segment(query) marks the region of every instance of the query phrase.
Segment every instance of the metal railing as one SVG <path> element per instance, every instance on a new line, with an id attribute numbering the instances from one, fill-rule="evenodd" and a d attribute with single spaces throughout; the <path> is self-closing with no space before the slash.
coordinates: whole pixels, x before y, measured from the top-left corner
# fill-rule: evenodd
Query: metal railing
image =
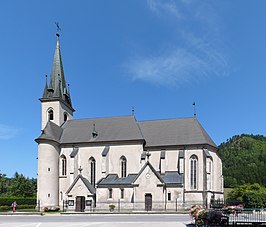
<path id="1" fill-rule="evenodd" d="M 233 212 L 229 214 L 224 210 L 223 211 L 224 214 L 227 215 L 229 224 L 231 225 L 250 224 L 254 225 L 259 224 L 266 224 L 266 209 L 250 208 L 244 208 L 244 209 L 234 212 Z"/>
<path id="2" fill-rule="evenodd" d="M 89 200 L 85 202 L 85 209 L 81 211 L 84 212 L 138 212 L 174 212 L 182 210 L 186 210 L 191 208 L 191 206 L 195 204 L 202 205 L 202 201 L 195 202 L 195 201 L 191 202 L 189 201 L 184 203 L 177 200 L 164 202 L 166 201 L 152 201 L 152 203 L 148 205 L 143 202 L 126 202 L 122 200 L 108 200 L 105 202 L 97 202 L 95 205 L 93 202 L 89 202 Z M 69 211 L 77 211 L 77 205 L 75 200 L 71 200 L 67 201 L 63 201 L 63 207 L 61 210 L 68 212 Z"/>

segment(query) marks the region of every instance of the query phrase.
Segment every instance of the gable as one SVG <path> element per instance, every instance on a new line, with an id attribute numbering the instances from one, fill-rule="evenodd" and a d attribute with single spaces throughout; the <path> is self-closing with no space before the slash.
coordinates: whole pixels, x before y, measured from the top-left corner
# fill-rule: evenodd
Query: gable
<path id="1" fill-rule="evenodd" d="M 69 188 L 66 192 L 67 195 L 76 195 L 74 196 L 83 195 L 89 195 L 87 194 L 94 195 L 96 193 L 95 189 L 87 179 L 80 175 L 77 176 L 77 177 Z"/>
<path id="2" fill-rule="evenodd" d="M 136 177 L 133 182 L 134 184 L 139 186 L 140 187 L 155 186 L 153 185 L 159 186 L 157 185 L 162 185 L 165 183 L 159 174 L 150 163 L 151 162 L 147 161 L 140 171 L 139 173 Z"/>

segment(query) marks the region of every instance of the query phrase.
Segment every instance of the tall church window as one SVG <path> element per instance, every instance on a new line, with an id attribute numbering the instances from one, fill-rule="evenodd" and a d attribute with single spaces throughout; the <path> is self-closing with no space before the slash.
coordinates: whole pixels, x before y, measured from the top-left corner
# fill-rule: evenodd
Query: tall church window
<path id="1" fill-rule="evenodd" d="M 52 109 L 49 109 L 48 112 L 48 119 L 49 121 L 54 120 L 54 113 Z"/>
<path id="2" fill-rule="evenodd" d="M 120 166 L 121 164 L 121 177 L 124 178 L 126 177 L 127 173 L 127 161 L 125 157 L 123 155 L 120 159 L 120 164 L 121 162 Z"/>
<path id="3" fill-rule="evenodd" d="M 67 174 L 66 175 L 67 171 L 67 163 L 66 158 L 63 154 L 61 157 L 61 172 L 62 176 L 66 176 Z"/>
<path id="4" fill-rule="evenodd" d="M 190 185 L 191 189 L 197 189 L 197 176 L 198 172 L 197 174 L 198 168 L 198 160 L 196 156 L 194 154 L 192 157 L 191 155 L 190 162 Z"/>
<path id="5" fill-rule="evenodd" d="M 207 190 L 211 190 L 212 188 L 212 160 L 211 158 L 207 158 L 206 166 L 207 180 Z"/>
<path id="6" fill-rule="evenodd" d="M 94 158 L 92 156 L 89 160 L 90 176 L 90 180 L 91 184 L 95 187 L 96 171 L 96 162 Z"/>

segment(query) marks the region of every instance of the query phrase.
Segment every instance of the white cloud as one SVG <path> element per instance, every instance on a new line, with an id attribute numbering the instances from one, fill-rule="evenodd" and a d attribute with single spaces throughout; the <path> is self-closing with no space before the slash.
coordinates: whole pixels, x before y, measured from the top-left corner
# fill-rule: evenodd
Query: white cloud
<path id="1" fill-rule="evenodd" d="M 19 130 L 13 127 L 7 125 L 1 124 L 0 125 L 0 140 L 7 140 L 12 138 L 17 135 L 17 134 Z"/>
<path id="2" fill-rule="evenodd" d="M 148 7 L 151 12 L 155 12 L 159 17 L 166 16 L 173 19 L 173 33 L 169 35 L 177 35 L 176 39 L 170 39 L 177 41 L 169 44 L 170 48 L 161 53 L 157 53 L 153 49 L 153 55 L 147 54 L 133 53 L 134 56 L 125 65 L 127 73 L 135 80 L 142 80 L 159 85 L 172 86 L 180 85 L 184 83 L 189 83 L 208 78 L 226 75 L 228 70 L 228 64 L 226 52 L 223 43 L 221 32 L 220 33 L 221 22 L 215 8 L 207 0 L 203 3 L 189 0 L 181 0 L 177 1 L 171 0 L 147 0 Z M 160 43 L 158 43 L 159 49 L 160 47 Z"/>
<path id="3" fill-rule="evenodd" d="M 182 16 L 176 5 L 174 1 L 170 0 L 166 1 L 156 0 L 147 0 L 147 3 L 149 8 L 156 13 L 161 14 L 166 13 L 170 13 L 175 16 L 178 17 Z"/>

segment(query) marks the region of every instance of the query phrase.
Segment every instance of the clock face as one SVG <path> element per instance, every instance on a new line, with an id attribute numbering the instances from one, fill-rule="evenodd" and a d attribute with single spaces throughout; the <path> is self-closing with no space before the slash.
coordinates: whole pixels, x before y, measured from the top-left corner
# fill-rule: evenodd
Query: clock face
<path id="1" fill-rule="evenodd" d="M 150 173 L 147 173 L 146 176 L 147 179 L 151 178 L 150 177 Z"/>

